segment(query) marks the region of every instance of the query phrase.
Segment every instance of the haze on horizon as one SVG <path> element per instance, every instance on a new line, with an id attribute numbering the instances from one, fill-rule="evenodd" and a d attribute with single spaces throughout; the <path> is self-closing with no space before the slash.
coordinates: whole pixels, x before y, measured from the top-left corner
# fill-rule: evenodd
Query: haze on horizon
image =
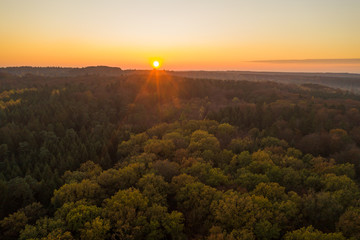
<path id="1" fill-rule="evenodd" d="M 358 30 L 360 21 L 360 0 L 307 0 L 299 1 L 277 0 L 270 1 L 266 0 L 243 1 L 229 0 L 216 1 L 194 0 L 181 0 L 167 1 L 163 0 L 143 1 L 139 0 L 103 1 L 96 0 L 58 1 L 34 0 L 21 1 L 17 0 L 1 0 L 0 5 L 0 66 L 75 66 L 102 65 L 117 66 L 122 68 L 150 69 L 149 59 L 159 58 L 164 61 L 163 68 L 174 70 L 250 70 L 273 71 L 306 71 L 351 72 L 360 73 L 360 31 Z"/>

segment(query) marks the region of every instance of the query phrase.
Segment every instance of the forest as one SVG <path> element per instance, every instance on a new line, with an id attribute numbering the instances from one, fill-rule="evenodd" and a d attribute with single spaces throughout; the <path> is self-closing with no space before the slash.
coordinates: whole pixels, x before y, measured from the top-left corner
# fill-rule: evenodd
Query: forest
<path id="1" fill-rule="evenodd" d="M 114 75 L 93 74 L 93 68 L 90 73 L 75 76 L 68 73 L 53 77 L 29 73 L 22 76 L 0 71 L 0 239 L 86 239 L 90 240 L 111 239 L 206 239 L 210 240 L 233 239 L 258 240 L 277 239 L 292 240 L 309 239 L 332 240 L 360 240 L 360 96 L 351 92 L 311 83 L 287 84 L 270 81 L 195 79 L 157 70 L 120 73 L 116 69 Z"/>

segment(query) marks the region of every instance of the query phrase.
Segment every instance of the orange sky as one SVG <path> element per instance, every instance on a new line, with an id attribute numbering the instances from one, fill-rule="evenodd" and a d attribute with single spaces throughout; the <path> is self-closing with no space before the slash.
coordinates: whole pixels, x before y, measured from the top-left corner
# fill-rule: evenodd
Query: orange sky
<path id="1" fill-rule="evenodd" d="M 179 0 L 169 1 L 161 0 L 145 1 L 141 0 L 103 1 L 96 0 L 58 1 L 34 0 L 21 1 L 17 0 L 1 0 L 0 5 L 0 66 L 17 66 L 21 65 L 40 66 L 77 66 L 100 65 L 118 66 L 125 69 L 150 69 L 149 59 L 158 58 L 163 61 L 162 68 L 174 70 L 238 70 L 360 72 L 360 60 L 351 63 L 343 62 L 319 62 L 315 63 L 303 62 L 251 62 L 259 60 L 306 59 L 360 59 L 360 33 L 359 29 L 360 17 L 360 0 L 304 0 L 300 1 L 278 0 L 269 1 L 265 0 L 224 0 L 220 1 L 190 0 Z"/>

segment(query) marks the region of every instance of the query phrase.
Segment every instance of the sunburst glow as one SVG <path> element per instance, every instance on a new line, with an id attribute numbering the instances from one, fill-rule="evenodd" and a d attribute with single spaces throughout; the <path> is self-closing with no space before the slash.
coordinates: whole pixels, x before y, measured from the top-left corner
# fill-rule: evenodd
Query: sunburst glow
<path id="1" fill-rule="evenodd" d="M 152 66 L 156 69 L 160 67 L 160 65 L 159 61 L 155 60 L 154 62 L 153 60 Z"/>

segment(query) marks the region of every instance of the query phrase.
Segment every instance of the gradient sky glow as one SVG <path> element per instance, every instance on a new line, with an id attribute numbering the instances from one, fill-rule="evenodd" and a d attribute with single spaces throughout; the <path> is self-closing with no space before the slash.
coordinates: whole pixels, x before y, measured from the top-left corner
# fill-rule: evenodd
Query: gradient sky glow
<path id="1" fill-rule="evenodd" d="M 295 63 L 273 62 L 251 62 L 259 60 L 320 59 L 335 59 L 360 58 L 360 0 L 193 0 L 102 0 L 64 0 L 60 1 L 40 0 L 0 0 L 0 66 L 16 66 L 20 65 L 41 66 L 76 66 L 99 65 L 118 66 L 124 68 L 151 69 L 150 59 L 158 58 L 162 60 L 164 69 L 185 70 L 197 69 L 212 70 L 259 70 L 282 71 L 335 71 L 360 72 L 360 60 L 350 64 L 320 62 L 313 64 L 299 62 Z"/>

